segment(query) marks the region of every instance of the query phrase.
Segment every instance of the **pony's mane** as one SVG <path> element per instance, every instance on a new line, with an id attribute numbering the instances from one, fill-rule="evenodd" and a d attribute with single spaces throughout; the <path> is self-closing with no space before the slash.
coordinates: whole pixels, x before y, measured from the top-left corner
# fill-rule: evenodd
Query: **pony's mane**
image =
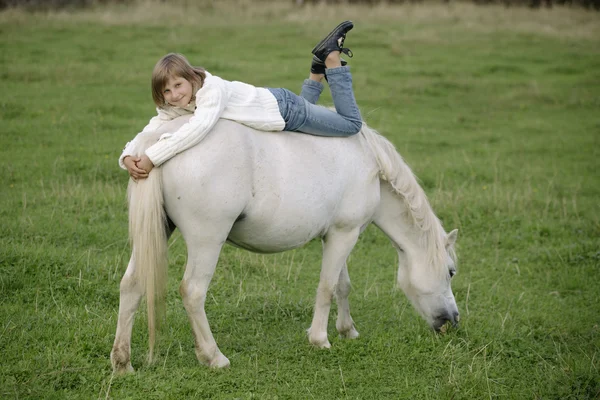
<path id="1" fill-rule="evenodd" d="M 426 195 L 409 166 L 405 162 L 392 143 L 376 131 L 363 122 L 363 126 L 361 130 L 361 136 L 373 153 L 379 167 L 380 178 L 388 182 L 395 193 L 399 195 L 404 201 L 409 214 L 414 225 L 419 228 L 421 242 L 427 250 L 428 263 L 439 272 L 446 274 L 445 265 L 447 253 L 455 260 L 454 250 L 446 251 L 446 234 L 444 228 L 432 209 Z"/>

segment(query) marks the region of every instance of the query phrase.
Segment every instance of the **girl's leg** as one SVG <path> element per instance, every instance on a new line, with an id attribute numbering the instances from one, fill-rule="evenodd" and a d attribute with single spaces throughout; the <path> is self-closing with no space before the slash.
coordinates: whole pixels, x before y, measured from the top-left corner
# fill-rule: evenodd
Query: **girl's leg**
<path id="1" fill-rule="evenodd" d="M 286 123 L 285 130 L 302 132 L 320 136 L 330 136 L 341 137 L 350 136 L 359 132 L 362 126 L 362 120 L 352 90 L 352 81 L 348 66 L 328 69 L 329 82 L 336 111 L 310 103 L 307 99 L 299 96 L 286 89 L 270 89 L 277 100 L 281 114 Z"/>
<path id="2" fill-rule="evenodd" d="M 326 68 L 335 68 L 347 65 L 346 61 L 340 58 L 340 52 L 343 52 L 352 57 L 352 53 L 349 49 L 343 48 L 343 43 L 347 32 L 352 29 L 353 25 L 352 21 L 345 21 L 340 24 L 320 42 L 313 49 L 313 57 L 311 65 L 309 79 L 304 82 L 300 96 L 304 98 L 311 104 L 316 104 L 323 88 L 321 83 L 323 79 L 328 80 L 326 73 Z"/>
<path id="3" fill-rule="evenodd" d="M 324 86 L 321 82 L 314 79 L 309 78 L 304 81 L 300 95 L 300 97 L 304 98 L 311 104 L 316 104 L 324 88 Z M 311 74 L 311 76 L 315 74 Z"/>
<path id="4" fill-rule="evenodd" d="M 336 112 L 325 108 L 313 105 L 307 105 L 306 110 L 306 118 L 303 124 L 294 130 L 317 135 L 328 136 L 349 136 L 359 132 L 362 126 L 362 119 L 355 98 L 352 87 L 352 77 L 348 67 L 327 68 L 326 72 Z"/>
<path id="5" fill-rule="evenodd" d="M 312 104 L 317 104 L 319 98 L 322 92 L 324 87 L 322 83 L 323 79 L 327 80 L 326 73 L 326 63 L 313 56 L 313 60 L 312 60 L 309 78 L 304 81 L 300 95 L 302 97 Z M 348 63 L 344 60 L 340 58 L 341 65 L 344 66 Z M 333 68 L 340 65 L 332 65 Z"/>
<path id="6" fill-rule="evenodd" d="M 322 136 L 348 136 L 358 133 L 362 126 L 362 119 L 353 93 L 351 76 L 349 67 L 343 66 L 340 56 L 341 51 L 351 56 L 351 50 L 343 48 L 346 32 L 353 28 L 352 21 L 345 21 L 339 25 L 311 51 L 318 60 L 323 60 L 327 70 L 324 71 L 328 80 L 337 113 L 315 104 L 322 90 L 321 74 L 315 76 L 316 72 L 311 66 L 311 79 L 305 80 L 301 96 L 298 96 L 286 89 L 270 89 L 277 100 L 282 117 L 286 123 L 285 130 L 302 132 Z"/>
<path id="7" fill-rule="evenodd" d="M 326 80 L 328 81 L 337 113 L 311 104 L 306 107 L 306 115 L 303 124 L 293 129 L 298 131 L 317 135 L 332 136 L 347 136 L 357 133 L 362 128 L 362 119 L 354 95 L 352 87 L 352 79 L 349 69 L 340 57 L 342 51 L 352 57 L 352 51 L 343 47 L 346 34 L 353 26 L 352 21 L 345 21 L 339 25 L 325 38 L 315 46 L 312 52 L 314 55 L 311 67 L 311 78 L 320 80 L 320 75 L 313 74 L 324 72 Z"/>
<path id="8" fill-rule="evenodd" d="M 342 66 L 339 52 L 336 51 L 329 54 L 326 60 L 327 69 L 325 71 L 332 96 L 337 113 L 343 116 L 348 120 L 354 123 L 359 122 L 358 131 L 362 125 L 362 119 L 355 98 L 353 91 L 351 74 L 348 66 Z"/>

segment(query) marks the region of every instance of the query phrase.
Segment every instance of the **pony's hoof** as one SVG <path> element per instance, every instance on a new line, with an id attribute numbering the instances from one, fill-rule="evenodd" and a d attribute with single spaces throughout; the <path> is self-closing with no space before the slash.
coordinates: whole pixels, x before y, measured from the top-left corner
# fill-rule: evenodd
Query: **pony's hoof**
<path id="1" fill-rule="evenodd" d="M 331 344 L 328 340 L 326 332 L 319 334 L 313 335 L 309 330 L 308 334 L 309 338 L 309 342 L 314 346 L 320 348 L 324 348 L 328 349 L 331 348 Z"/>
<path id="2" fill-rule="evenodd" d="M 331 346 L 330 342 L 326 339 L 325 341 L 318 341 L 320 342 L 311 341 L 311 344 L 318 348 L 325 349 L 330 349 L 331 347 Z"/>
<path id="3" fill-rule="evenodd" d="M 113 364 L 113 373 L 117 375 L 121 375 L 130 374 L 135 372 L 134 369 L 130 363 L 126 364 L 128 365 L 117 365 Z"/>
<path id="4" fill-rule="evenodd" d="M 359 332 L 353 327 L 347 331 L 339 332 L 341 338 L 348 339 L 355 339 L 359 337 Z"/>
<path id="5" fill-rule="evenodd" d="M 211 368 L 226 368 L 230 366 L 230 362 L 228 358 L 226 357 L 221 353 L 219 353 L 209 364 L 210 369 Z"/>
<path id="6" fill-rule="evenodd" d="M 113 369 L 114 374 L 122 374 L 133 373 L 134 371 L 129 358 L 129 354 L 125 354 L 124 352 L 120 352 L 117 350 L 112 350 L 110 356 L 111 362 Z"/>

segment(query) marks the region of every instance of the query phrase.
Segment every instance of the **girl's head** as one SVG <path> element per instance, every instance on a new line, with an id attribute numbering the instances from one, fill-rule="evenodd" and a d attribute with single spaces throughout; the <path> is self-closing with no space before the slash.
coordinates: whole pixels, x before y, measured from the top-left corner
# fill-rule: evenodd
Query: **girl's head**
<path id="1" fill-rule="evenodd" d="M 152 94 L 155 104 L 160 108 L 164 108 L 168 105 L 165 99 L 164 92 L 167 85 L 168 81 L 177 78 L 182 78 L 189 82 L 193 88 L 192 95 L 192 99 L 195 94 L 202 86 L 206 77 L 205 70 L 201 68 L 191 66 L 187 59 L 182 54 L 170 53 L 160 59 L 155 66 L 152 75 Z"/>

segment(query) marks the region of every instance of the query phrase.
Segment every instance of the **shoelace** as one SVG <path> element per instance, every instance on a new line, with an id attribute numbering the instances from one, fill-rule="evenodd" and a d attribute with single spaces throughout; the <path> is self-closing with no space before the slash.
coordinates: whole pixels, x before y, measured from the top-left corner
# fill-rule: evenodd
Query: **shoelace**
<path id="1" fill-rule="evenodd" d="M 345 54 L 352 59 L 353 55 L 352 51 L 348 48 L 344 48 L 343 46 L 345 39 L 346 35 L 344 33 L 338 40 L 338 45 L 340 49 L 341 52 Z"/>

